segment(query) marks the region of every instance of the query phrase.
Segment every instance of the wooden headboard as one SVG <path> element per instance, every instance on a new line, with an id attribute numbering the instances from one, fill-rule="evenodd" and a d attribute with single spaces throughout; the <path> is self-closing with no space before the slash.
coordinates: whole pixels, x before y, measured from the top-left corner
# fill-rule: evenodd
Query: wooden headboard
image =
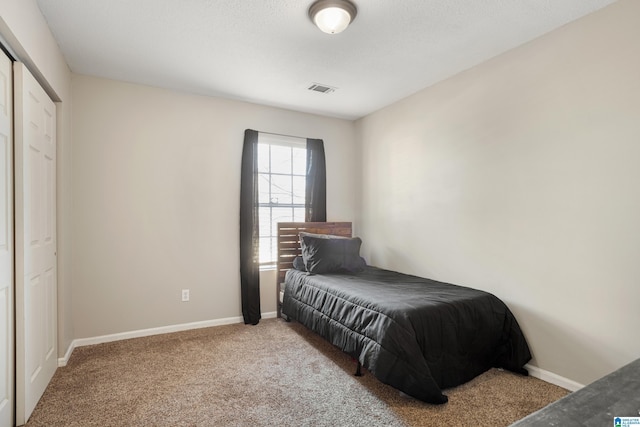
<path id="1" fill-rule="evenodd" d="M 294 258 L 302 254 L 299 239 L 299 231 L 317 234 L 328 234 L 346 237 L 352 237 L 352 222 L 284 222 L 277 225 L 277 259 L 276 263 L 277 273 L 277 316 L 281 317 L 281 285 L 283 284 L 286 272 L 292 268 Z"/>

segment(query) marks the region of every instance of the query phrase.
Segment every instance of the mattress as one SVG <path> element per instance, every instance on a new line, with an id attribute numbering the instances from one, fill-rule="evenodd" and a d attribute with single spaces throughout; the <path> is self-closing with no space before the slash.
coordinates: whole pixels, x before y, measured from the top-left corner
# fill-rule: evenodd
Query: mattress
<path id="1" fill-rule="evenodd" d="M 483 291 L 368 266 L 361 273 L 316 275 L 292 269 L 286 273 L 282 313 L 303 324 L 355 358 L 381 381 L 421 400 L 432 403 L 443 403 L 448 400 L 441 390 L 464 383 L 493 367 L 503 368 L 526 375 L 524 366 L 531 358 L 530 350 L 515 317 L 504 303 L 494 295 Z"/>

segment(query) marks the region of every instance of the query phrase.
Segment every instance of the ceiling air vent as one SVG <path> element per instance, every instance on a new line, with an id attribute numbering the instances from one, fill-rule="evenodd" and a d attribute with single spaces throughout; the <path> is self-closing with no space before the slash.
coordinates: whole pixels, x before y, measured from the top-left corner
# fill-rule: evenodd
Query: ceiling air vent
<path id="1" fill-rule="evenodd" d="M 314 91 L 326 94 L 333 92 L 338 88 L 328 86 L 323 84 L 313 83 L 308 88 L 308 90 Z"/>

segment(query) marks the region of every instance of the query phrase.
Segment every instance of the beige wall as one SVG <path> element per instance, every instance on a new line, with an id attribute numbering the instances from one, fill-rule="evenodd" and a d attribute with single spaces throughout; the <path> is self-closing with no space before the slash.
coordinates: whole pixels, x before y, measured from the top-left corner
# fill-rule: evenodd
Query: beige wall
<path id="1" fill-rule="evenodd" d="M 241 316 L 238 254 L 240 169 L 243 134 L 246 128 L 292 135 L 324 139 L 328 172 L 328 220 L 354 220 L 357 207 L 352 194 L 357 194 L 359 172 L 352 165 L 358 162 L 354 122 L 316 116 L 246 103 L 185 94 L 143 86 L 73 74 L 72 80 L 74 107 L 73 135 L 75 143 L 73 155 L 74 197 L 73 222 L 74 228 L 73 301 L 76 338 L 92 337 L 141 329 Z M 275 282 L 272 277 L 263 284 L 263 312 L 275 311 Z M 180 298 L 182 288 L 190 288 L 191 302 L 183 303 Z"/>
<path id="2" fill-rule="evenodd" d="M 60 357 L 64 354 L 74 337 L 71 309 L 72 304 L 71 285 L 71 267 L 72 253 L 71 242 L 70 213 L 72 205 L 71 180 L 71 128 L 72 108 L 70 91 L 71 73 L 51 33 L 34 0 L 1 0 L 0 5 L 0 35 L 16 55 L 18 60 L 24 63 L 57 104 L 57 219 L 58 257 L 58 347 Z"/>
<path id="3" fill-rule="evenodd" d="M 363 232 L 366 257 L 374 264 L 491 291 L 504 300 L 515 313 L 532 347 L 534 366 L 585 384 L 640 356 L 638 335 L 640 290 L 640 56 L 638 52 L 640 1 L 624 0 L 358 121 L 357 125 L 363 158 Z"/>

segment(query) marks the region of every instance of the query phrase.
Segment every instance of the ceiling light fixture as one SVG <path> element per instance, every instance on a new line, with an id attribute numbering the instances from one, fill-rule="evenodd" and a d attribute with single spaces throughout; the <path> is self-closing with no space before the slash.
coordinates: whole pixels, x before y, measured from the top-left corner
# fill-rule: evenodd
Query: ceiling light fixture
<path id="1" fill-rule="evenodd" d="M 351 22 L 355 19 L 357 12 L 356 6 L 351 2 L 347 0 L 318 0 L 309 7 L 309 16 L 316 26 L 322 31 L 329 34 L 336 34 L 341 32 L 346 29 Z"/>

